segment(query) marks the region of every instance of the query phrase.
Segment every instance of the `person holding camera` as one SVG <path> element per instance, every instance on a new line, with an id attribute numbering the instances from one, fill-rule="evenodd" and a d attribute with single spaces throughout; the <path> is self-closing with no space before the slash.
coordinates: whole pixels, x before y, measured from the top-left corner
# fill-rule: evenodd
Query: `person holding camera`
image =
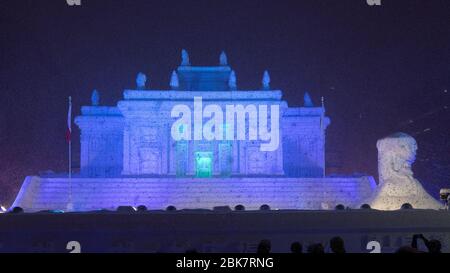
<path id="1" fill-rule="evenodd" d="M 422 239 L 424 243 L 428 250 L 428 253 L 441 253 L 441 242 L 438 240 L 433 239 L 431 240 L 426 239 L 423 234 L 415 234 L 414 233 L 412 242 L 411 247 L 417 250 L 418 249 L 417 245 L 418 243 L 418 239 Z"/>

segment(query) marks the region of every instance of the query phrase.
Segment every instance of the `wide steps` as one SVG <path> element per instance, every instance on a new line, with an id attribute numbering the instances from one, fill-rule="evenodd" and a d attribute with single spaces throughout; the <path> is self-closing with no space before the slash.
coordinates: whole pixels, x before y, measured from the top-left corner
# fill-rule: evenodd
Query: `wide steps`
<path id="1" fill-rule="evenodd" d="M 29 211 L 49 209 L 64 209 L 69 199 L 70 184 L 72 188 L 72 200 L 76 210 L 89 210 L 106 208 L 111 209 L 121 205 L 145 205 L 151 209 L 163 209 L 170 204 L 180 208 L 212 208 L 216 206 L 230 205 L 230 207 L 240 204 L 252 209 L 256 209 L 263 204 L 269 204 L 272 208 L 283 209 L 320 209 L 325 205 L 332 208 L 339 203 L 351 206 L 359 206 L 371 193 L 375 185 L 373 177 L 325 178 L 213 178 L 209 179 L 175 178 L 73 178 L 70 183 L 68 178 L 51 178 L 27 177 L 13 206 L 20 206 Z"/>

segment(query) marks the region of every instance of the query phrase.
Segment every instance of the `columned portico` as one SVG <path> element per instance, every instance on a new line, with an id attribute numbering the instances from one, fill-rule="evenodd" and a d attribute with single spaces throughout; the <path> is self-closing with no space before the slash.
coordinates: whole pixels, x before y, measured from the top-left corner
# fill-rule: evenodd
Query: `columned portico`
<path id="1" fill-rule="evenodd" d="M 287 103 L 281 100 L 281 91 L 236 91 L 224 97 L 224 92 L 213 91 L 209 92 L 170 91 L 153 91 L 125 90 L 125 99 L 118 103 L 118 108 L 123 115 L 125 124 L 123 134 L 124 151 L 123 156 L 123 175 L 157 175 L 184 176 L 196 176 L 197 170 L 196 152 L 211 152 L 212 176 L 259 175 L 283 175 L 283 148 L 281 144 L 276 151 L 270 152 L 259 151 L 262 141 L 258 140 L 224 140 L 217 141 L 197 140 L 175 141 L 171 136 L 171 128 L 175 120 L 171 115 L 171 109 L 178 104 L 183 104 L 193 109 L 194 97 L 202 96 L 203 102 L 203 107 L 213 104 L 225 109 L 227 105 L 233 105 L 237 104 L 245 106 L 250 104 L 255 105 L 279 105 L 282 113 L 287 109 Z M 280 131 L 280 138 L 284 132 Z M 245 122 L 248 124 L 248 117 Z"/>

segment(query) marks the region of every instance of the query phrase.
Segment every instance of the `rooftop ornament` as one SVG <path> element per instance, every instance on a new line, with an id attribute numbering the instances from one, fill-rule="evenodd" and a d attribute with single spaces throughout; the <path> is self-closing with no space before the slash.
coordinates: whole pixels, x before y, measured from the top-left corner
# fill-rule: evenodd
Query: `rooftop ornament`
<path id="1" fill-rule="evenodd" d="M 136 78 L 136 83 L 138 91 L 139 90 L 144 90 L 146 86 L 147 77 L 144 73 L 140 72 L 139 72 Z"/>
<path id="2" fill-rule="evenodd" d="M 225 52 L 223 50 L 220 55 L 219 62 L 220 60 L 220 65 L 222 66 L 226 66 L 228 65 L 227 56 Z"/>
<path id="3" fill-rule="evenodd" d="M 230 90 L 234 91 L 237 90 L 237 84 L 236 75 L 234 70 L 232 70 L 230 74 L 228 82 L 228 87 L 229 85 Z"/>
<path id="4" fill-rule="evenodd" d="M 177 72 L 174 70 L 172 73 L 170 81 L 170 85 L 171 89 L 175 90 L 179 88 L 179 81 Z"/>
<path id="5" fill-rule="evenodd" d="M 98 106 L 100 103 L 100 95 L 99 93 L 95 88 L 92 92 L 91 98 L 91 102 L 92 106 Z"/>
<path id="6" fill-rule="evenodd" d="M 305 92 L 304 97 L 304 107 L 314 107 L 314 105 L 311 98 L 310 94 L 307 92 Z"/>
<path id="7" fill-rule="evenodd" d="M 265 70 L 263 75 L 262 82 L 262 86 L 264 90 L 269 90 L 270 88 L 270 76 L 268 71 L 266 70 Z"/>
<path id="8" fill-rule="evenodd" d="M 192 65 L 190 63 L 189 56 L 188 52 L 184 49 L 182 49 L 181 54 L 181 66 L 188 66 Z"/>

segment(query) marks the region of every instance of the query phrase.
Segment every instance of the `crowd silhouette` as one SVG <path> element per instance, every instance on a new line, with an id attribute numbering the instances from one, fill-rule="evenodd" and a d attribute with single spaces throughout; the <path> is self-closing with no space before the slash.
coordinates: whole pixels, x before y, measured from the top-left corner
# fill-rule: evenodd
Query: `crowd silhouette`
<path id="1" fill-rule="evenodd" d="M 400 254 L 405 253 L 425 253 L 438 254 L 442 252 L 442 245 L 440 241 L 435 239 L 428 239 L 422 234 L 413 234 L 411 245 L 405 245 L 398 248 L 395 252 Z M 347 253 L 344 240 L 343 238 L 337 236 L 330 239 L 326 248 L 322 243 L 311 243 L 305 248 L 307 254 L 322 254 L 326 253 L 341 254 Z M 256 253 L 261 254 L 270 254 L 272 249 L 271 241 L 267 239 L 263 239 L 259 243 L 256 249 Z M 136 208 L 129 206 L 119 206 L 115 211 L 124 213 L 147 212 L 148 208 L 144 205 L 141 205 Z M 294 254 L 299 254 L 304 253 L 304 248 L 301 242 L 297 241 L 291 242 L 290 252 Z M 11 214 L 21 214 L 25 213 L 24 209 L 20 207 L 14 207 L 7 211 Z M 227 205 L 223 207 L 215 207 L 213 211 L 232 211 Z M 271 209 L 269 205 L 263 203 L 258 210 L 263 211 L 270 211 Z M 415 209 L 408 203 L 406 203 L 401 206 L 401 210 L 411 210 Z M 335 205 L 335 210 L 349 210 L 349 208 L 341 204 Z M 238 205 L 234 207 L 234 211 L 244 211 L 247 209 L 242 205 Z M 164 209 L 168 212 L 176 212 L 177 208 L 171 205 Z M 363 204 L 359 209 L 368 210 L 372 210 L 369 204 Z M 186 253 L 198 253 L 197 248 L 186 249 Z M 420 249 L 419 245 L 420 240 L 426 248 L 426 251 Z M 47 213 L 59 213 L 59 211 L 51 210 L 49 211 L 40 211 Z M 102 211 L 94 211 L 98 213 Z"/>
<path id="2" fill-rule="evenodd" d="M 395 253 L 426 253 L 437 254 L 441 253 L 442 246 L 440 241 L 435 239 L 428 240 L 423 234 L 415 234 L 412 241 L 411 245 L 401 246 Z M 329 244 L 329 252 L 326 252 L 323 243 L 315 243 L 309 244 L 306 250 L 306 254 L 323 254 L 327 253 L 338 254 L 343 254 L 347 253 L 344 242 L 343 238 L 337 236 L 330 239 Z M 271 250 L 271 241 L 266 239 L 260 241 L 258 245 L 256 253 L 261 254 L 269 254 Z M 291 244 L 290 250 L 292 254 L 303 254 L 303 246 L 300 242 L 296 241 Z M 419 250 L 418 243 L 419 240 L 422 240 L 428 251 L 423 251 Z"/>

